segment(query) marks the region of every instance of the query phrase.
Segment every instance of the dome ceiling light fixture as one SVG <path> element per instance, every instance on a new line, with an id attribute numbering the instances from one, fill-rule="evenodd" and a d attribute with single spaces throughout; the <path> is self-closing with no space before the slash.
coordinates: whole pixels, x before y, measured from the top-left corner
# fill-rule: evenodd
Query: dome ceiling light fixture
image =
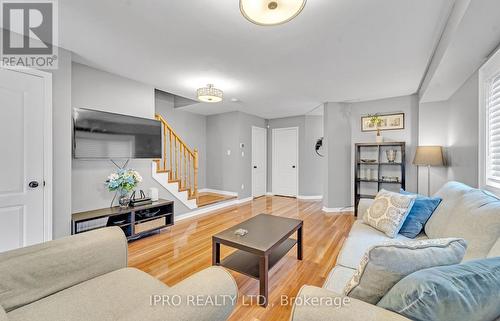
<path id="1" fill-rule="evenodd" d="M 223 91 L 219 89 L 215 88 L 213 84 L 208 84 L 206 85 L 208 86 L 197 89 L 197 99 L 202 102 L 213 103 L 221 102 L 223 99 Z"/>
<path id="2" fill-rule="evenodd" d="M 240 0 L 240 10 L 243 16 L 251 22 L 258 25 L 269 26 L 283 24 L 295 18 L 303 9 L 306 3 L 306 0 Z"/>

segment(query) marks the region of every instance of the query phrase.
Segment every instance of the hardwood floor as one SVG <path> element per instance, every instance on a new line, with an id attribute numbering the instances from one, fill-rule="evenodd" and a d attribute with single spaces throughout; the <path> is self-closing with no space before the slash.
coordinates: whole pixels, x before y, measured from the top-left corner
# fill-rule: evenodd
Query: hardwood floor
<path id="1" fill-rule="evenodd" d="M 321 211 L 322 205 L 321 201 L 300 201 L 295 199 L 279 197 L 262 197 L 251 202 L 202 216 L 177 222 L 173 227 L 153 236 L 129 244 L 129 265 L 141 269 L 171 286 L 193 274 L 211 265 L 211 236 L 253 216 L 262 213 L 295 218 L 304 219 L 304 257 L 302 261 L 296 260 L 296 250 L 292 249 L 269 273 L 269 304 L 267 308 L 260 307 L 251 297 L 259 294 L 259 281 L 231 271 L 237 283 L 239 290 L 239 303 L 229 320 L 241 320 L 289 320 L 292 305 L 281 305 L 281 295 L 295 297 L 303 284 L 321 286 L 335 262 L 342 245 L 354 221 L 353 214 L 328 214 Z M 221 258 L 234 250 L 221 246 Z"/>
<path id="2" fill-rule="evenodd" d="M 209 192 L 201 192 L 198 194 L 197 203 L 198 207 L 201 207 L 211 205 L 216 203 L 238 198 L 235 196 L 225 195 Z"/>

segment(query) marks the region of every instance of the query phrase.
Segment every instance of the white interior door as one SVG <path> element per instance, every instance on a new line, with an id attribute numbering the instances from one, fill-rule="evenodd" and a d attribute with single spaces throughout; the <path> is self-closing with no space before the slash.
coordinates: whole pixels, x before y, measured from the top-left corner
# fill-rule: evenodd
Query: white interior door
<path id="1" fill-rule="evenodd" d="M 0 130 L 0 154 L 0 252 L 42 242 L 45 236 L 44 225 L 44 115 L 46 99 L 44 86 L 45 82 L 43 78 L 22 72 L 5 69 L 0 69 L 0 117 L 1 121 Z"/>
<path id="2" fill-rule="evenodd" d="M 272 184 L 273 194 L 277 195 L 297 197 L 298 191 L 298 127 L 291 128 L 273 129 L 273 163 Z"/>
<path id="3" fill-rule="evenodd" d="M 258 197 L 262 196 L 266 194 L 267 184 L 267 130 L 264 128 L 256 127 L 252 127 L 252 193 L 253 197 Z"/>

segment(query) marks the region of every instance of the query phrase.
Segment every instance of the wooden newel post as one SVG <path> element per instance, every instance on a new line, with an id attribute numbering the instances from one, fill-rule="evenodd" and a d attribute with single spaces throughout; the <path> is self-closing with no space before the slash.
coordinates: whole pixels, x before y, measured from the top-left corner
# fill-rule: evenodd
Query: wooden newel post
<path id="1" fill-rule="evenodd" d="M 198 151 L 196 147 L 194 150 L 194 159 L 193 163 L 194 167 L 194 195 L 196 199 L 198 196 Z"/>

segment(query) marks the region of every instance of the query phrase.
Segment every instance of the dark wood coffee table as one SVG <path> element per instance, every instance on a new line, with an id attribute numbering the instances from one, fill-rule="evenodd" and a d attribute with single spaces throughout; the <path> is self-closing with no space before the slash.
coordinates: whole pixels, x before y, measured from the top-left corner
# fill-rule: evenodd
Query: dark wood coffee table
<path id="1" fill-rule="evenodd" d="M 268 303 L 268 271 L 297 244 L 297 256 L 298 260 L 302 260 L 303 251 L 302 242 L 302 233 L 303 221 L 295 219 L 287 218 L 264 214 L 260 214 L 252 218 L 219 233 L 212 237 L 212 261 L 213 265 L 220 265 L 259 280 L 260 282 L 260 288 L 259 305 L 266 307 Z M 221 261 L 220 256 L 220 244 L 239 249 L 228 256 Z M 234 232 L 239 229 L 244 229 L 249 232 L 244 236 L 237 236 Z M 297 240 L 288 238 L 297 231 Z"/>

